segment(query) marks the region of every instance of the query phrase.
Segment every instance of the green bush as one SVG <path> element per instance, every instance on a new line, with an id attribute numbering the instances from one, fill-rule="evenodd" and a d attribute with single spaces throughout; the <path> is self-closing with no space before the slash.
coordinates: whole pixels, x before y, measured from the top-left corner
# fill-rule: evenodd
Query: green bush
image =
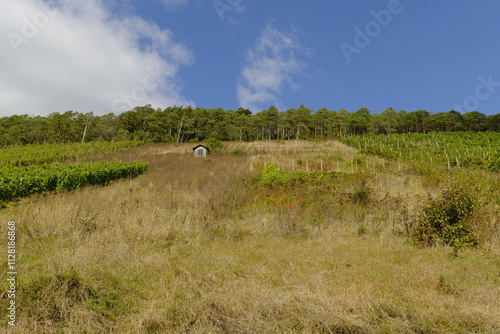
<path id="1" fill-rule="evenodd" d="M 366 205 L 370 203 L 371 201 L 372 193 L 372 189 L 368 186 L 368 182 L 366 179 L 362 179 L 351 196 L 352 200 L 357 204 Z"/>
<path id="2" fill-rule="evenodd" d="M 271 185 L 282 184 L 286 182 L 291 178 L 291 174 L 285 171 L 282 171 L 277 164 L 268 164 L 262 171 L 259 178 L 259 183 L 266 185 Z"/>
<path id="3" fill-rule="evenodd" d="M 330 183 L 331 180 L 346 176 L 342 173 L 309 171 L 311 172 L 301 171 L 285 171 L 280 168 L 279 165 L 272 163 L 261 169 L 258 179 L 258 183 L 271 186 L 282 186 L 293 187 L 301 185 L 306 185 L 310 186 L 315 185 L 324 185 Z"/>
<path id="4" fill-rule="evenodd" d="M 417 225 L 413 235 L 413 240 L 418 244 L 422 246 L 433 246 L 437 243 L 452 246 L 455 252 L 459 249 L 465 247 L 470 247 L 478 245 L 479 241 L 468 225 L 468 220 L 472 215 L 476 208 L 477 204 L 475 199 L 463 188 L 456 188 L 449 190 L 444 190 L 440 197 L 431 201 L 424 209 L 424 213 Z"/>
<path id="5" fill-rule="evenodd" d="M 211 154 L 212 153 L 219 153 L 223 151 L 223 145 L 221 141 L 217 139 L 213 138 L 210 138 L 205 141 L 205 145 L 209 148 Z"/>
<path id="6" fill-rule="evenodd" d="M 362 165 L 366 163 L 366 158 L 362 156 L 358 156 L 354 158 L 353 159 L 353 163 L 356 165 Z"/>

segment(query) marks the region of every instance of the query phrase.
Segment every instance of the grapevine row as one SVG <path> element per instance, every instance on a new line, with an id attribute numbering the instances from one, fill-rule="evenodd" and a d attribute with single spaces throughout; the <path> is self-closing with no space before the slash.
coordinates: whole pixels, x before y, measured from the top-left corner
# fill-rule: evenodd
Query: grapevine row
<path id="1" fill-rule="evenodd" d="M 91 185 L 106 185 L 111 181 L 123 178 L 132 178 L 145 173 L 148 167 L 148 163 L 126 163 L 118 162 L 106 163 L 92 163 L 66 164 L 56 163 L 48 165 L 35 165 L 24 167 L 0 166 L 0 201 L 8 201 L 17 198 L 26 197 L 33 194 L 56 190 L 73 190 L 82 188 Z"/>
<path id="2" fill-rule="evenodd" d="M 500 133 L 494 132 L 441 132 L 426 134 L 418 133 L 383 135 L 376 135 L 344 136 L 338 138 L 343 142 L 365 153 L 374 154 L 389 159 L 400 159 L 405 161 L 439 163 L 443 165 L 463 167 L 478 167 L 500 172 Z"/>
<path id="3" fill-rule="evenodd" d="M 0 165 L 11 165 L 20 167 L 22 166 L 48 164 L 55 162 L 67 161 L 81 158 L 97 154 L 106 153 L 115 153 L 115 152 L 140 145 L 140 142 L 126 141 L 120 141 L 118 142 L 101 142 L 79 143 L 51 144 L 38 144 L 18 146 L 7 146 L 0 149 Z"/>

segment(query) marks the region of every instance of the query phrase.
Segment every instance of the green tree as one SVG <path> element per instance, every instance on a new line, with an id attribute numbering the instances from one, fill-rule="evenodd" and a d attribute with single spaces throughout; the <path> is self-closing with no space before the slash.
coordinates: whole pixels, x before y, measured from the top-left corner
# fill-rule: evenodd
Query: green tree
<path id="1" fill-rule="evenodd" d="M 424 110 L 419 110 L 407 113 L 403 118 L 402 123 L 402 127 L 401 132 L 410 132 L 425 133 L 430 131 L 429 125 L 430 127 L 429 121 L 430 113 Z"/>
<path id="2" fill-rule="evenodd" d="M 463 123 L 466 131 L 484 131 L 486 128 L 486 115 L 483 114 L 477 111 L 474 111 L 463 114 Z"/>
<path id="3" fill-rule="evenodd" d="M 55 143 L 75 142 L 79 139 L 81 134 L 79 129 L 75 125 L 75 121 L 79 113 L 69 110 L 62 114 L 57 112 L 52 113 L 47 116 L 47 120 L 49 137 L 49 141 Z"/>
<path id="4" fill-rule="evenodd" d="M 250 121 L 250 117 L 252 114 L 250 110 L 241 107 L 229 114 L 229 119 L 231 120 L 230 125 L 230 140 L 237 140 L 242 141 L 243 139 L 247 140 L 249 139 Z"/>
<path id="5" fill-rule="evenodd" d="M 95 116 L 95 126 L 89 130 L 92 132 L 90 136 L 91 140 L 102 140 L 106 141 L 117 140 L 121 139 L 124 140 L 129 140 L 130 138 L 127 131 L 123 129 L 119 119 L 114 113 L 109 113 L 102 116 Z M 121 137 L 117 137 L 120 133 Z"/>
<path id="6" fill-rule="evenodd" d="M 262 124 L 262 127 L 266 129 L 268 140 L 270 140 L 274 138 L 277 138 L 278 134 L 279 122 L 280 118 L 279 111 L 276 107 L 272 106 L 270 108 L 259 113 L 260 115 L 261 120 Z"/>
<path id="7" fill-rule="evenodd" d="M 119 119 L 124 129 L 131 135 L 131 139 L 145 141 L 151 141 L 151 134 L 148 130 L 148 123 L 152 119 L 147 117 L 155 113 L 155 109 L 149 105 L 135 107 L 133 110 L 122 113 L 119 117 Z"/>
<path id="8" fill-rule="evenodd" d="M 292 120 L 294 127 L 296 130 L 296 139 L 303 138 L 309 138 L 309 130 L 311 126 L 312 119 L 311 112 L 312 110 L 301 105 L 298 109 L 294 110 L 292 108 Z"/>
<path id="9" fill-rule="evenodd" d="M 491 115 L 487 116 L 486 121 L 486 127 L 488 131 L 493 131 L 500 132 L 500 114 L 494 114 L 496 115 Z"/>
<path id="10" fill-rule="evenodd" d="M 371 117 L 370 112 L 367 108 L 362 108 L 357 111 L 349 115 L 348 124 L 349 132 L 353 134 L 364 134 L 369 132 L 370 126 Z"/>
<path id="11" fill-rule="evenodd" d="M 334 115 L 333 123 L 334 123 L 332 126 L 334 130 L 334 133 L 340 135 L 347 135 L 349 130 L 348 121 L 349 123 L 350 114 L 346 109 L 342 108 L 340 108 L 338 112 Z"/>
<path id="12" fill-rule="evenodd" d="M 229 123 L 227 117 L 227 113 L 221 108 L 216 108 L 214 109 L 209 109 L 208 111 L 209 115 L 210 133 L 209 137 L 215 138 L 221 140 L 227 140 L 228 136 L 229 128 Z"/>
<path id="13" fill-rule="evenodd" d="M 399 126 L 398 121 L 398 113 L 392 108 L 387 108 L 381 115 L 381 120 L 380 125 L 382 133 L 387 134 L 389 134 L 397 132 Z"/>
<path id="14" fill-rule="evenodd" d="M 290 140 L 291 138 L 294 134 L 294 117 L 295 109 L 290 109 L 280 113 L 280 122 L 279 131 L 281 134 L 281 138 Z"/>
<path id="15" fill-rule="evenodd" d="M 329 136 L 333 135 L 331 129 L 333 122 L 334 113 L 326 108 L 322 108 L 317 111 L 312 115 L 314 126 L 314 138 L 324 138 L 325 136 Z"/>
<path id="16" fill-rule="evenodd" d="M 80 113 L 75 116 L 74 121 L 76 128 L 81 130 L 81 140 L 82 144 L 84 142 L 91 127 L 95 126 L 95 117 L 93 113 L 94 112 L 90 112 L 85 114 Z"/>

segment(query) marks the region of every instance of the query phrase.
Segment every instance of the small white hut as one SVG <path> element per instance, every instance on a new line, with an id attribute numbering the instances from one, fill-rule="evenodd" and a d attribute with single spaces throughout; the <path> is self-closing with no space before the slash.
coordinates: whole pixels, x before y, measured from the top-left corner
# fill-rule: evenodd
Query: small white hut
<path id="1" fill-rule="evenodd" d="M 194 153 L 194 157 L 206 157 L 207 153 L 209 152 L 209 148 L 205 146 L 200 144 L 193 148 Z"/>

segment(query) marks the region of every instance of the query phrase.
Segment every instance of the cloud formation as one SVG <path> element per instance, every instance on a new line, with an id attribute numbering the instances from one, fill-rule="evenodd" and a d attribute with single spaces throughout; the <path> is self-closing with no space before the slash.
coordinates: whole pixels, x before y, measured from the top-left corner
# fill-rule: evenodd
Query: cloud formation
<path id="1" fill-rule="evenodd" d="M 277 30 L 272 24 L 268 24 L 263 31 L 258 40 L 254 48 L 247 51 L 246 56 L 246 64 L 242 70 L 237 88 L 238 99 L 241 107 L 247 108 L 255 112 L 260 111 L 273 105 L 280 107 L 282 103 L 279 96 L 283 88 L 287 86 L 293 89 L 298 89 L 299 85 L 294 81 L 294 77 L 301 74 L 307 66 L 306 58 L 311 54 L 310 50 L 300 44 L 295 33 L 284 32 Z"/>
<path id="2" fill-rule="evenodd" d="M 69 1 L 39 0 L 7 1 L 0 12 L 0 50 L 0 116 L 16 114 L 31 114 L 46 115 L 52 112 L 63 112 L 69 110 L 84 112 L 93 111 L 97 114 L 116 113 L 131 109 L 138 105 L 151 104 L 155 107 L 193 104 L 190 100 L 182 96 L 178 75 L 180 68 L 193 63 L 193 55 L 187 47 L 174 41 L 172 32 L 160 28 L 155 24 L 131 15 L 120 16 L 114 15 L 98 0 L 75 0 Z"/>

